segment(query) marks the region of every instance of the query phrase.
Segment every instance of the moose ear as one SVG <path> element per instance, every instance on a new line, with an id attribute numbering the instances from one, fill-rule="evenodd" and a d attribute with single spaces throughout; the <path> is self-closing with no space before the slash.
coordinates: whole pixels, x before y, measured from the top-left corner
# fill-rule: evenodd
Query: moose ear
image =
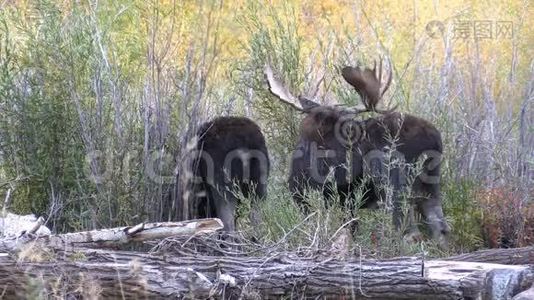
<path id="1" fill-rule="evenodd" d="M 300 104 L 304 112 L 307 112 L 316 107 L 320 106 L 321 105 L 316 102 L 306 98 L 303 96 L 299 95 L 298 98 Z"/>

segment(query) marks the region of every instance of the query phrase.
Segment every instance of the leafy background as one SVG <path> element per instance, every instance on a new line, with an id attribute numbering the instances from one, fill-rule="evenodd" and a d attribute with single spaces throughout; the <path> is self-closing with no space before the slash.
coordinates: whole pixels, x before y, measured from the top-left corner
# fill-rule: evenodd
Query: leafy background
<path id="1" fill-rule="evenodd" d="M 445 147 L 443 198 L 445 213 L 452 228 L 451 252 L 467 251 L 483 247 L 518 246 L 531 242 L 533 230 L 532 188 L 534 156 L 533 110 L 534 86 L 534 9 L 531 1 L 329 1 L 36 1 L 3 1 L 0 16 L 0 194 L 11 211 L 22 214 L 31 213 L 46 216 L 48 224 L 56 232 L 135 224 L 144 221 L 173 220 L 175 170 L 197 125 L 217 115 L 247 115 L 258 122 L 267 137 L 274 170 L 264 211 L 267 217 L 262 230 L 267 241 L 276 241 L 297 225 L 304 226 L 287 245 L 296 247 L 308 241 L 312 228 L 319 228 L 326 244 L 340 225 L 338 215 L 345 212 L 318 209 L 319 214 L 306 220 L 294 206 L 286 190 L 287 161 L 296 139 L 300 115 L 276 101 L 267 91 L 261 70 L 268 60 L 294 92 L 312 95 L 320 102 L 358 105 L 358 96 L 340 79 L 339 68 L 347 64 L 369 64 L 380 56 L 390 57 L 395 80 L 382 105 L 399 104 L 399 109 L 429 119 L 442 131 Z M 393 234 L 388 215 L 380 212 L 361 212 L 361 232 L 353 241 L 386 256 L 419 250 L 386 243 Z M 485 20 L 492 24 L 492 38 L 475 37 L 474 25 Z M 513 36 L 496 36 L 497 22 L 512 22 Z M 469 37 L 458 38 L 459 27 L 469 23 Z M 427 25 L 442 24 L 442 31 Z M 246 220 L 240 228 L 249 230 Z"/>

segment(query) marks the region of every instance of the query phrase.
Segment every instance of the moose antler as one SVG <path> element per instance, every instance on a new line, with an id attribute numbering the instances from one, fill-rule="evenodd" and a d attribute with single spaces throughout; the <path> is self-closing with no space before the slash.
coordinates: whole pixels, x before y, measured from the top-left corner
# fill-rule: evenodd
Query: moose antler
<path id="1" fill-rule="evenodd" d="M 380 57 L 378 73 L 377 74 L 376 61 L 374 63 L 373 69 L 366 68 L 362 70 L 359 66 L 353 67 L 347 66 L 342 69 L 342 75 L 345 80 L 356 89 L 357 92 L 360 96 L 365 107 L 365 110 L 357 110 L 357 112 L 361 112 L 372 111 L 382 113 L 386 113 L 395 109 L 395 108 L 387 110 L 377 110 L 376 107 L 378 103 L 391 84 L 392 78 L 392 70 L 390 66 L 385 85 L 381 91 L 382 79 L 382 70 L 383 72 L 382 60 Z M 387 63 L 391 66 L 391 63 Z"/>
<path id="2" fill-rule="evenodd" d="M 276 79 L 273 73 L 273 71 L 269 64 L 266 64 L 264 71 L 266 77 L 270 92 L 284 103 L 288 104 L 297 110 L 305 112 L 309 110 L 314 107 L 319 106 L 319 104 L 300 95 L 297 97 L 293 96 L 287 87 L 281 82 Z"/>

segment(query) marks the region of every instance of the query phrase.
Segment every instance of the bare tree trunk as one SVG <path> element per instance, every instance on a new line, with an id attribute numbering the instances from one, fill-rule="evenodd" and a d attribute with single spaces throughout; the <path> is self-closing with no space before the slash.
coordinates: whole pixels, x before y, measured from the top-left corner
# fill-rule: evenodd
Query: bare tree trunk
<path id="1" fill-rule="evenodd" d="M 218 298 L 271 299 L 283 297 L 312 297 L 368 299 L 508 299 L 531 286 L 534 277 L 532 269 L 528 267 L 451 261 L 428 261 L 423 265 L 421 259 L 411 257 L 385 261 L 365 260 L 342 261 L 333 259 L 319 260 L 280 254 L 267 257 L 159 256 L 135 252 L 94 250 L 83 249 L 45 262 L 17 262 L 9 256 L 0 256 L 0 292 L 9 297 L 25 297 L 41 286 L 50 294 L 99 297 L 108 298 L 154 298 L 173 297 L 198 299 L 212 296 Z"/>
<path id="2" fill-rule="evenodd" d="M 501 249 L 489 249 L 448 257 L 447 260 L 462 261 L 479 262 L 516 265 L 534 265 L 534 246 L 530 246 L 528 247 L 519 248 Z"/>
<path id="3" fill-rule="evenodd" d="M 525 181 L 527 184 L 534 176 L 533 164 L 534 154 L 534 136 L 533 132 L 534 112 L 534 60 L 531 64 L 531 79 L 528 84 L 525 93 L 525 98 L 521 106 L 520 114 L 519 141 L 519 158 L 518 160 L 519 176 L 524 176 L 526 180 Z"/>
<path id="4" fill-rule="evenodd" d="M 139 242 L 151 240 L 160 240 L 169 237 L 182 235 L 191 236 L 202 233 L 214 232 L 223 228 L 221 219 L 212 218 L 208 219 L 191 220 L 178 222 L 143 223 L 130 227 L 122 227 L 89 231 L 53 235 L 33 236 L 29 230 L 26 234 L 14 235 L 0 239 L 0 251 L 12 251 L 20 248 L 29 243 L 38 243 L 40 247 L 47 247 L 57 249 L 71 248 L 75 246 L 87 246 L 116 245 L 125 244 L 131 242 Z M 39 229 L 38 225 L 35 230 Z"/>

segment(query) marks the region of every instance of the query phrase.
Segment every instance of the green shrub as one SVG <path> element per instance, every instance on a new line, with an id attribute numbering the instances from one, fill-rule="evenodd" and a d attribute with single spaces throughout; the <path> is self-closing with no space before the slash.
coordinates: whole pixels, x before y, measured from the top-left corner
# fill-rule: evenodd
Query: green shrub
<path id="1" fill-rule="evenodd" d="M 450 225 L 451 229 L 450 245 L 452 252 L 468 252 L 479 249 L 483 246 L 481 217 L 481 209 L 477 204 L 475 200 L 475 195 L 478 184 L 469 180 L 465 180 L 460 182 L 447 182 L 442 187 L 442 201 L 445 215 Z"/>

